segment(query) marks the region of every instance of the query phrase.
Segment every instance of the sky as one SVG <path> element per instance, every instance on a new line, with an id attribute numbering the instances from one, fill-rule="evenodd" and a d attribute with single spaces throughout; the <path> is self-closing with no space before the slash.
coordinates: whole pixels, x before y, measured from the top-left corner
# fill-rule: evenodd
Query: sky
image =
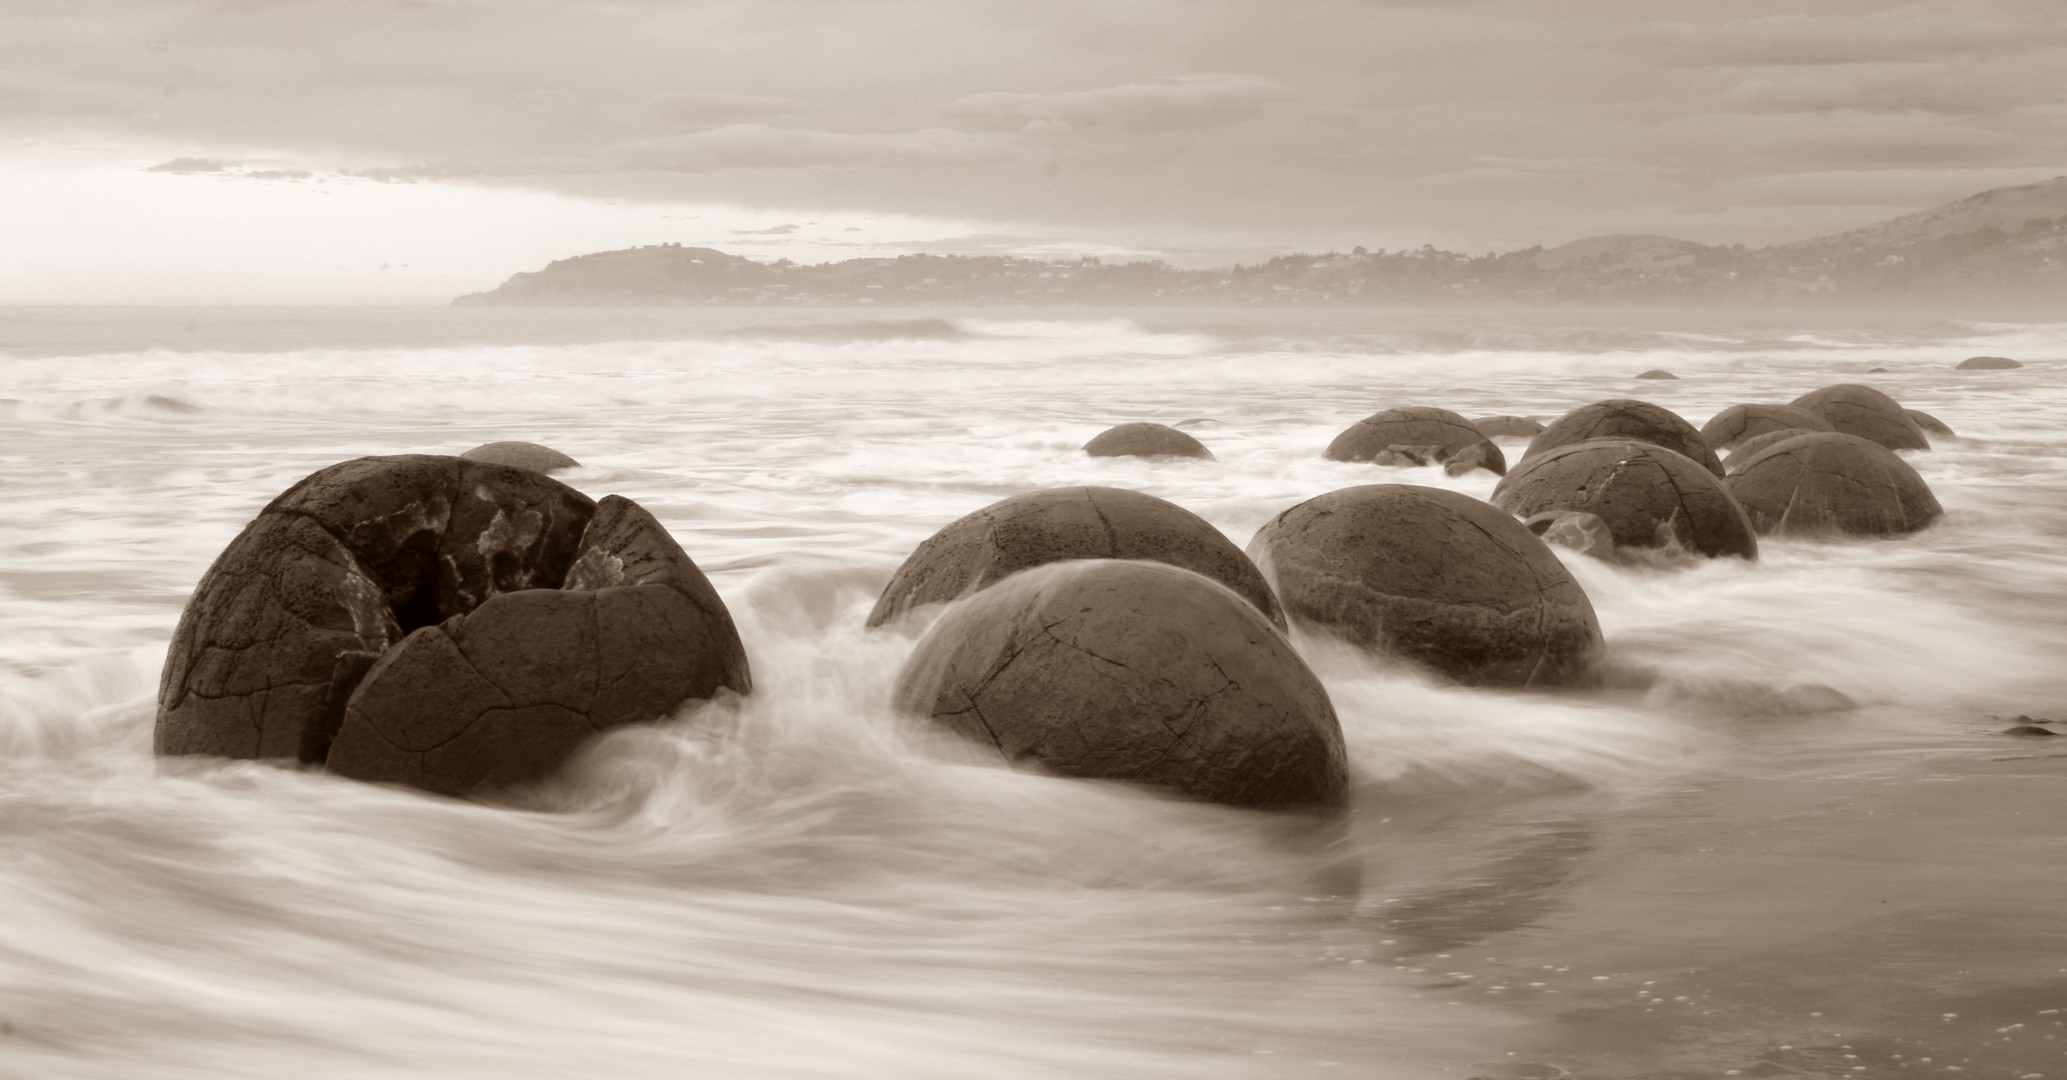
<path id="1" fill-rule="evenodd" d="M 706 245 L 756 258 L 810 261 L 917 251 L 1151 257 L 1204 266 L 1298 250 L 1420 247 L 1501 251 L 1607 233 L 1652 233 L 1755 246 L 1836 232 L 1986 190 L 2067 174 L 2067 2 L 2038 0 L 781 0 L 4 0 L 0 29 L 0 303 L 441 303 L 559 257 L 659 241 Z"/>

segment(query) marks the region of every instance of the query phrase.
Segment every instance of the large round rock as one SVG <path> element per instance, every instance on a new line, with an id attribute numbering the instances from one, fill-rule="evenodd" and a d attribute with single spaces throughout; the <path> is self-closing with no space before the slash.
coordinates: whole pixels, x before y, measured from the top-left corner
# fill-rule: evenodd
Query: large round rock
<path id="1" fill-rule="evenodd" d="M 1413 660 L 1466 683 L 1521 686 L 1587 682 L 1603 646 L 1601 632 L 1589 599 L 1546 544 L 1519 521 L 1491 505 L 1449 490 L 1409 485 L 1367 485 L 1330 492 L 1289 509 L 1260 529 L 1248 551 L 1276 586 L 1290 618 L 1372 650 Z"/>
<path id="2" fill-rule="evenodd" d="M 1962 361 L 1954 367 L 1958 370 L 2009 370 L 2023 368 L 2023 364 L 2011 358 L 1995 356 L 1975 356 Z"/>
<path id="3" fill-rule="evenodd" d="M 997 502 L 952 522 L 924 542 L 905 560 L 883 591 L 866 621 L 869 627 L 879 626 L 919 607 L 958 599 L 1025 569 L 1055 562 L 1080 559 L 1154 560 L 1201 573 L 1233 589 L 1277 625 L 1284 625 L 1277 598 L 1252 562 L 1214 526 L 1177 505 L 1140 492 L 1107 487 L 1069 487 L 1027 493 Z"/>
<path id="4" fill-rule="evenodd" d="M 1495 487 L 1491 502 L 1496 506 L 1523 519 L 1558 510 L 1591 513 L 1607 525 L 1616 549 L 1675 546 L 1709 557 L 1734 556 L 1755 560 L 1758 542 L 1748 519 L 1719 479 L 1686 457 L 1656 445 L 1628 438 L 1586 441 L 1525 459 Z"/>
<path id="5" fill-rule="evenodd" d="M 1511 415 L 1495 415 L 1473 419 L 1471 423 L 1480 432 L 1490 438 L 1513 437 L 1533 437 L 1545 429 L 1543 424 L 1531 418 Z"/>
<path id="6" fill-rule="evenodd" d="M 1501 475 L 1506 471 L 1505 457 L 1497 445 L 1462 415 L 1445 409 L 1422 406 L 1385 409 L 1362 420 L 1337 435 L 1323 454 L 1327 460 L 1389 464 L 1465 464 L 1466 468 L 1480 467 Z"/>
<path id="7" fill-rule="evenodd" d="M 1335 807 L 1345 801 L 1346 764 L 1341 732 L 1325 689 L 1280 633 L 1246 601 L 1207 577 L 1158 562 L 1097 560 L 1062 563 L 1024 571 L 950 608 L 920 641 L 896 682 L 895 699 L 901 711 L 930 719 L 976 743 L 994 748 L 1007 761 L 1067 776 L 1129 781 L 1174 790 L 1201 800 L 1251 807 Z"/>
<path id="8" fill-rule="evenodd" d="M 1771 431 L 1744 439 L 1733 447 L 1724 461 L 1726 475 L 1733 475 L 1741 470 L 1742 466 L 1769 447 L 1800 435 L 1824 431 L 1820 428 L 1811 429 L 1791 428 Z"/>
<path id="9" fill-rule="evenodd" d="M 1841 433 L 1808 433 L 1775 443 L 1742 465 L 1726 482 L 1760 534 L 1885 536 L 1912 533 L 1942 516 L 1943 510 L 1925 482 L 1910 465 L 1888 449 L 1868 439 Z"/>
<path id="10" fill-rule="evenodd" d="M 1166 425 L 1146 422 L 1135 422 L 1115 426 L 1094 437 L 1082 449 L 1091 457 L 1187 458 L 1214 460 L 1214 455 L 1201 443 L 1188 433 Z"/>
<path id="11" fill-rule="evenodd" d="M 1929 436 L 1934 435 L 1957 439 L 1956 433 L 1945 422 L 1931 414 L 1920 410 L 1904 408 L 1905 415 Z"/>
<path id="12" fill-rule="evenodd" d="M 1560 447 L 1602 438 L 1625 438 L 1654 443 L 1686 456 L 1718 477 L 1724 473 L 1715 453 L 1691 424 L 1671 411 L 1651 403 L 1630 399 L 1611 399 L 1580 407 L 1555 420 L 1533 440 L 1523 455 L 1524 460 Z"/>
<path id="13" fill-rule="evenodd" d="M 1821 416 L 1836 432 L 1865 438 L 1892 450 L 1929 449 L 1928 439 L 1899 403 L 1885 393 L 1861 384 L 1840 384 L 1810 392 L 1795 400 L 1792 404 Z"/>
<path id="14" fill-rule="evenodd" d="M 556 470 L 580 467 L 578 461 L 560 451 L 540 444 L 521 441 L 501 441 L 483 444 L 458 455 L 465 460 L 505 465 L 541 473 L 549 473 Z"/>
<path id="15" fill-rule="evenodd" d="M 1814 431 L 1834 430 L 1826 419 L 1797 406 L 1753 403 L 1731 405 L 1715 415 L 1699 432 L 1707 446 L 1717 451 L 1726 450 L 1750 438 L 1776 431 L 1794 429 Z"/>

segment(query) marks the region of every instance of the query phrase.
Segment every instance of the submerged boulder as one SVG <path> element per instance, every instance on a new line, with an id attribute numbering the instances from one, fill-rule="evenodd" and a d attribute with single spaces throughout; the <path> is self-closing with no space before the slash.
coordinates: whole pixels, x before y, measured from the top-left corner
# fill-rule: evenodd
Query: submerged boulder
<path id="1" fill-rule="evenodd" d="M 1470 421 L 1475 428 L 1489 438 L 1512 437 L 1532 437 L 1545 429 L 1543 424 L 1530 418 L 1510 415 L 1497 415 L 1474 419 Z"/>
<path id="2" fill-rule="evenodd" d="M 540 444 L 520 441 L 499 441 L 477 446 L 459 455 L 464 460 L 503 465 L 541 473 L 549 473 L 556 470 L 579 467 L 580 463 L 568 455 Z"/>
<path id="3" fill-rule="evenodd" d="M 1904 408 L 1907 417 L 1928 435 L 1938 435 L 1950 438 L 1957 438 L 1956 433 L 1943 421 L 1928 413 L 1918 410 Z"/>
<path id="4" fill-rule="evenodd" d="M 2011 358 L 1995 356 L 1975 356 L 1962 361 L 1955 366 L 1956 370 L 2007 370 L 2023 368 L 2023 364 Z"/>
<path id="5" fill-rule="evenodd" d="M 1834 430 L 1828 421 L 1816 413 L 1790 405 L 1749 403 L 1732 405 L 1717 413 L 1699 432 L 1707 445 L 1718 451 L 1728 449 L 1747 439 L 1775 431 L 1794 429 L 1822 431 Z"/>
<path id="6" fill-rule="evenodd" d="M 1090 456 L 1096 457 L 1193 458 L 1214 461 L 1214 455 L 1194 437 L 1174 427 L 1156 423 L 1136 422 L 1118 425 L 1103 432 L 1086 443 L 1082 449 Z"/>
<path id="7" fill-rule="evenodd" d="M 1434 407 L 1416 406 L 1387 409 L 1365 418 L 1338 435 L 1323 454 L 1328 460 L 1402 465 L 1467 463 L 1464 471 L 1476 467 L 1504 475 L 1507 461 L 1498 447 L 1468 419 L 1452 411 Z"/>
<path id="8" fill-rule="evenodd" d="M 1755 560 L 1758 546 L 1751 524 L 1721 480 L 1688 458 L 1654 444 L 1630 439 L 1600 439 L 1567 446 L 1524 459 L 1493 491 L 1492 504 L 1524 520 L 1552 510 L 1591 513 L 1608 527 L 1616 549 L 1675 546 L 1709 557 L 1732 556 Z"/>
<path id="9" fill-rule="evenodd" d="M 1633 377 L 1640 380 L 1678 381 L 1680 377 L 1666 369 L 1650 369 Z"/>
<path id="10" fill-rule="evenodd" d="M 1275 585 L 1288 617 L 1379 653 L 1406 658 L 1465 683 L 1524 686 L 1586 682 L 1602 649 L 1602 636 L 1591 603 L 1561 562 L 1531 530 L 1492 505 L 1445 489 L 1389 484 L 1357 486 L 1324 494 L 1285 511 L 1258 531 L 1248 550 Z"/>
<path id="11" fill-rule="evenodd" d="M 1858 436 L 1840 433 L 1808 433 L 1777 442 L 1743 464 L 1726 482 L 1760 534 L 1887 536 L 1915 532 L 1939 518 L 1944 512 L 1926 483 L 1908 463 L 1882 445 Z"/>
<path id="12" fill-rule="evenodd" d="M 1686 456 L 1718 477 L 1722 475 L 1722 467 L 1714 452 L 1690 423 L 1671 411 L 1651 403 L 1630 399 L 1610 399 L 1580 407 L 1555 420 L 1533 440 L 1523 455 L 1524 459 L 1564 446 L 1602 438 L 1629 438 L 1653 443 Z"/>
<path id="13" fill-rule="evenodd" d="M 882 625 L 922 606 L 955 600 L 1036 565 L 1079 559 L 1154 560 L 1198 572 L 1229 587 L 1278 625 L 1284 624 L 1277 598 L 1251 561 L 1214 526 L 1177 505 L 1140 492 L 1107 487 L 1069 487 L 1027 493 L 999 501 L 956 520 L 920 544 L 894 574 L 866 620 L 869 627 Z"/>
<path id="14" fill-rule="evenodd" d="M 1827 421 L 1836 432 L 1866 438 L 1892 450 L 1929 449 L 1929 443 L 1922 431 L 1893 398 L 1871 387 L 1859 384 L 1838 384 L 1805 394 L 1790 404 L 1817 414 Z"/>
<path id="15" fill-rule="evenodd" d="M 1337 807 L 1345 801 L 1348 770 L 1340 727 L 1322 684 L 1279 632 L 1249 603 L 1218 583 L 1191 571 L 1157 562 L 1088 559 L 1025 570 L 951 607 L 919 642 L 898 677 L 894 697 L 901 712 L 924 717 L 979 745 L 993 747 L 1004 760 L 1066 776 L 1131 781 L 1212 802 L 1262 808 Z"/>
<path id="16" fill-rule="evenodd" d="M 535 472 L 453 458 L 412 455 L 356 459 L 316 472 L 278 497 L 229 546 L 202 579 L 175 632 L 162 680 L 154 739 L 155 752 L 325 762 L 341 773 L 457 794 L 545 775 L 582 739 L 608 725 L 658 716 L 721 685 L 745 692 L 751 681 L 730 615 L 691 561 L 637 504 L 613 495 L 602 505 Z M 591 564 L 612 559 L 648 567 L 643 578 L 600 585 Z M 485 713 L 505 709 L 480 730 L 492 753 L 463 738 Z M 540 687 L 561 713 L 542 714 L 525 695 Z M 404 741 L 371 755 L 364 742 L 400 731 Z M 350 716 L 390 717 L 372 733 L 355 732 Z M 500 679 L 507 688 L 469 697 L 460 686 Z M 440 765 L 424 749 L 453 736 Z M 722 671 L 717 681 L 678 673 Z M 680 595 L 687 606 L 653 594 L 655 590 Z"/>

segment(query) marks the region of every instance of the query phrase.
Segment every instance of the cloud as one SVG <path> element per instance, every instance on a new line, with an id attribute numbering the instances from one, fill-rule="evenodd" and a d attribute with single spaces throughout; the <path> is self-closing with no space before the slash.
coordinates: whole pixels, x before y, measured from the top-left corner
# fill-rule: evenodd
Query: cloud
<path id="1" fill-rule="evenodd" d="M 2061 44 L 2067 33 L 2056 14 L 2014 19 L 1991 19 L 1984 6 L 1971 10 L 1939 5 L 1927 10 L 1907 5 L 1861 15 L 1780 14 L 1708 24 L 1685 22 L 1655 24 L 1630 31 L 1628 39 L 1672 64 L 1746 66 L 1835 65 L 1929 60 L 1978 55 L 1996 55 Z"/>
<path id="2" fill-rule="evenodd" d="M 758 119 L 798 111 L 801 106 L 785 98 L 731 93 L 697 92 L 658 94 L 646 103 L 652 113 L 669 123 L 708 124 L 721 124 Z"/>
<path id="3" fill-rule="evenodd" d="M 1195 75 L 1050 94 L 994 92 L 969 96 L 948 105 L 945 112 L 967 126 L 990 131 L 1011 130 L 1043 122 L 1057 123 L 1072 128 L 1105 127 L 1128 132 L 1163 132 L 1215 128 L 1258 118 L 1270 104 L 1293 100 L 1292 92 L 1274 79 L 1253 75 Z"/>
<path id="4" fill-rule="evenodd" d="M 234 167 L 235 163 L 189 157 L 182 157 L 165 161 L 149 167 L 145 171 L 151 172 L 179 174 L 220 173 Z"/>
<path id="5" fill-rule="evenodd" d="M 712 130 L 630 144 L 620 148 L 615 156 L 626 166 L 639 169 L 684 172 L 736 169 L 848 168 L 959 168 L 1000 163 L 1017 155 L 1012 145 L 998 138 L 939 128 L 904 132 L 860 133 L 784 128 L 755 124 L 736 124 Z"/>

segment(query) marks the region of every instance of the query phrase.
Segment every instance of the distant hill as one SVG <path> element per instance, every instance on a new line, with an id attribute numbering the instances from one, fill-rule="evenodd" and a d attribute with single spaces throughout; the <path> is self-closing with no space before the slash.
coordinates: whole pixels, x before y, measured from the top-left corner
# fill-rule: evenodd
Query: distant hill
<path id="1" fill-rule="evenodd" d="M 886 304 L 1280 304 L 1339 305 L 1452 302 L 1590 303 L 1907 302 L 1971 299 L 2067 302 L 2067 176 L 2043 183 L 1997 189 L 1921 212 L 1833 235 L 1755 250 L 1649 235 L 1599 235 L 1555 247 L 1473 256 L 1426 247 L 1417 250 L 1285 255 L 1257 264 L 1205 270 L 1180 270 L 1159 261 L 1041 260 L 999 256 L 912 255 L 805 265 L 783 260 L 765 264 L 708 248 L 660 244 L 560 259 L 539 271 L 516 274 L 495 289 L 457 298 L 459 306 L 588 306 Z"/>

